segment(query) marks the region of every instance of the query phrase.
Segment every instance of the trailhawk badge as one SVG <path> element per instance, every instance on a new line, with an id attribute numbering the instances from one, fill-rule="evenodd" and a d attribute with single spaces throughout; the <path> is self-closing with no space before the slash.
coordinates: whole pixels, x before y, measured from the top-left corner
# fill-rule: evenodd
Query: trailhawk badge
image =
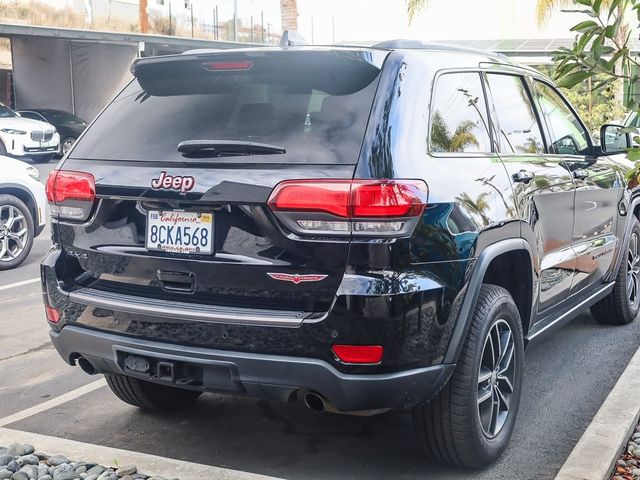
<path id="1" fill-rule="evenodd" d="M 314 274 L 301 275 L 297 274 L 273 273 L 267 273 L 267 275 L 276 280 L 291 282 L 297 285 L 303 282 L 317 282 L 325 279 L 328 275 Z"/>

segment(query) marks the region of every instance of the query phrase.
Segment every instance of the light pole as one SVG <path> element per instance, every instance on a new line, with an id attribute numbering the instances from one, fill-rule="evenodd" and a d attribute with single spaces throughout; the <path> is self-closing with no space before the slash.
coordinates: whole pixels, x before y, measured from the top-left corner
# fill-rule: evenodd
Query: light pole
<path id="1" fill-rule="evenodd" d="M 238 27 L 237 22 L 238 24 L 237 15 L 237 0 L 234 0 L 234 10 L 233 25 L 234 41 L 238 42 Z"/>

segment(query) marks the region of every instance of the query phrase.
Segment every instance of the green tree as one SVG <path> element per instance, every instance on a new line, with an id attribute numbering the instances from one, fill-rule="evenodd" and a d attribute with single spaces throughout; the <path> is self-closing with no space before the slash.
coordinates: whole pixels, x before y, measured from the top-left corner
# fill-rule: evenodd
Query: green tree
<path id="1" fill-rule="evenodd" d="M 604 0 L 575 0 L 581 7 L 579 11 L 585 16 L 584 20 L 570 29 L 578 35 L 572 48 L 561 48 L 554 56 L 556 78 L 561 87 L 573 88 L 586 81 L 593 81 L 593 90 L 600 91 L 609 87 L 617 81 L 624 81 L 626 92 L 624 100 L 626 108 L 640 111 L 640 104 L 633 90 L 638 86 L 640 67 L 640 59 L 631 53 L 629 46 L 631 30 L 627 26 L 626 19 L 633 13 L 640 24 L 640 0 L 608 0 L 605 5 Z M 628 159 L 635 161 L 640 160 L 640 149 L 634 148 L 628 151 Z M 637 162 L 635 168 L 630 175 L 638 179 L 640 172 L 640 162 Z"/>

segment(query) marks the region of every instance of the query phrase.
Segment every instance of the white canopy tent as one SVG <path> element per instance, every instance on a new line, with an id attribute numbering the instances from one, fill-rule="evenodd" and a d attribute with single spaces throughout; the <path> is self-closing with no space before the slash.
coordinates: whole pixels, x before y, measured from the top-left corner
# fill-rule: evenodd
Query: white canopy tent
<path id="1" fill-rule="evenodd" d="M 2 24 L 0 28 L 0 36 L 10 38 L 11 42 L 14 94 L 14 106 L 18 109 L 53 108 L 69 111 L 88 121 L 92 120 L 113 96 L 131 79 L 130 65 L 139 56 L 178 53 L 191 49 L 206 48 L 229 49 L 248 45 L 243 44 L 174 37 L 120 33 L 102 32 Z"/>

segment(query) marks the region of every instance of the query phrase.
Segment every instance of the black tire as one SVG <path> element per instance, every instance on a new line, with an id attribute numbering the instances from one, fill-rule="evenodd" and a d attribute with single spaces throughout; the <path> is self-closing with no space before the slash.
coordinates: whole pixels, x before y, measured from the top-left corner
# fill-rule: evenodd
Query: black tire
<path id="1" fill-rule="evenodd" d="M 414 407 L 412 413 L 414 426 L 421 440 L 427 457 L 432 461 L 472 469 L 481 468 L 495 461 L 504 451 L 512 434 L 518 410 L 522 385 L 522 369 L 524 354 L 522 326 L 518 310 L 509 292 L 501 287 L 485 284 L 481 288 L 468 333 L 456 367 L 450 379 L 437 397 L 427 404 Z M 512 393 L 508 398 L 509 408 L 505 416 L 495 415 L 498 420 L 492 432 L 492 418 L 481 417 L 480 410 L 494 412 L 494 398 L 505 398 L 506 393 L 499 397 L 501 389 L 508 390 L 502 378 L 512 372 Z M 511 357 L 510 369 L 500 377 L 497 373 L 501 368 L 486 369 L 488 357 L 485 348 L 489 348 L 498 337 L 506 346 L 506 351 L 513 354 L 497 355 L 498 366 Z M 484 377 L 491 370 L 491 377 L 481 383 L 479 377 L 482 369 Z M 488 402 L 477 402 L 481 394 L 485 398 L 487 393 L 491 395 Z M 507 331 L 511 332 L 512 344 L 506 339 Z M 497 402 L 498 407 L 508 404 Z"/>
<path id="2" fill-rule="evenodd" d="M 177 388 L 153 383 L 130 377 L 111 375 L 104 375 L 107 383 L 113 393 L 121 400 L 129 404 L 146 410 L 159 411 L 163 411 L 174 410 L 192 404 L 201 394 L 202 392 Z"/>
<path id="3" fill-rule="evenodd" d="M 53 159 L 56 154 L 49 154 L 45 155 L 40 155 L 34 156 L 31 158 L 33 162 L 38 164 L 45 163 L 46 163 Z"/>
<path id="4" fill-rule="evenodd" d="M 71 145 L 68 147 L 67 152 L 73 145 L 74 142 L 75 144 L 76 138 L 71 136 L 63 139 L 60 143 L 60 151 L 59 156 L 62 157 L 65 155 L 64 146 L 68 141 Z"/>
<path id="5" fill-rule="evenodd" d="M 0 271 L 14 268 L 23 263 L 28 256 L 32 247 L 34 238 L 34 220 L 31 211 L 25 203 L 18 198 L 11 195 L 0 195 Z M 23 219 L 13 221 L 11 226 L 7 231 L 5 228 L 8 223 L 9 214 L 9 209 L 17 210 Z M 22 245 L 21 250 L 15 239 L 11 236 L 24 229 L 27 231 L 19 239 Z M 6 250 L 11 249 L 11 254 Z M 5 238 L 7 243 L 5 248 Z M 14 215 L 15 219 L 19 216 Z"/>
<path id="6" fill-rule="evenodd" d="M 592 314 L 600 323 L 612 325 L 625 325 L 631 323 L 636 317 L 640 309 L 640 262 L 640 227 L 640 223 L 634 217 L 629 236 L 621 251 L 624 256 L 617 275 L 614 288 L 608 295 L 590 308 Z M 635 241 L 636 260 L 632 269 L 630 259 L 634 237 Z M 635 290 L 633 298 L 631 292 L 626 291 L 630 283 Z"/>

